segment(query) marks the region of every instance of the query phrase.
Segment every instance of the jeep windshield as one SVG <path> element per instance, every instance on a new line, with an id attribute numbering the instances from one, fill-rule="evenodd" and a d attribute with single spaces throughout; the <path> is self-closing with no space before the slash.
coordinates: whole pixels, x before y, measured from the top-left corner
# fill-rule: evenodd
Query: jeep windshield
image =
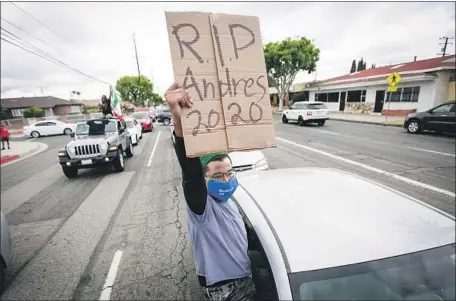
<path id="1" fill-rule="evenodd" d="M 81 123 L 77 125 L 76 130 L 76 136 L 91 135 L 102 135 L 108 133 L 112 133 L 116 131 L 116 125 L 115 121 L 103 120 L 93 120 L 86 123 Z"/>

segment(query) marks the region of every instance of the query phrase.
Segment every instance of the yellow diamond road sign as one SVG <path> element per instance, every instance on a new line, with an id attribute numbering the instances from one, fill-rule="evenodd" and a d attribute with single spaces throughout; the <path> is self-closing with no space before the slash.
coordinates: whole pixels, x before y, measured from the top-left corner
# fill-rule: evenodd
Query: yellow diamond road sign
<path id="1" fill-rule="evenodd" d="M 390 87 L 395 87 L 400 82 L 402 78 L 397 72 L 394 72 L 388 76 L 386 80 L 388 81 Z"/>

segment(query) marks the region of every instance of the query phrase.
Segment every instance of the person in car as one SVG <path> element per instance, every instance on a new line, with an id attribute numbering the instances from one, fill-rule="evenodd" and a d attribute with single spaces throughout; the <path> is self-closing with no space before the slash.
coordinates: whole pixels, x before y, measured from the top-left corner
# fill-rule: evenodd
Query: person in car
<path id="1" fill-rule="evenodd" d="M 110 88 L 110 97 L 108 98 L 107 99 L 106 95 L 102 95 L 101 100 L 100 108 L 103 114 L 103 118 L 107 118 L 109 113 L 111 116 L 113 115 L 111 105 L 111 86 Z"/>
<path id="2" fill-rule="evenodd" d="M 165 98 L 170 110 L 174 124 L 175 152 L 182 170 L 184 196 L 187 203 L 188 226 L 196 272 L 200 284 L 204 289 L 206 297 L 211 300 L 254 300 L 256 292 L 251 274 L 251 264 L 248 254 L 248 241 L 246 229 L 243 219 L 236 206 L 230 198 L 238 186 L 236 175 L 228 155 L 224 153 L 212 154 L 194 158 L 187 157 L 184 143 L 182 126 L 180 121 L 181 109 L 185 107 L 191 108 L 192 102 L 181 84 L 173 83 L 165 93 Z"/>

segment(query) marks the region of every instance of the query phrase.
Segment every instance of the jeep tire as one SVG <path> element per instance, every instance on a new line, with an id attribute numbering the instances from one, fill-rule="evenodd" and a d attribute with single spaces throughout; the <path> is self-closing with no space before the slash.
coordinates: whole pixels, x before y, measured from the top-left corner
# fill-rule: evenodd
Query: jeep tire
<path id="1" fill-rule="evenodd" d="M 116 172 L 120 172 L 124 171 L 125 167 L 124 162 L 123 151 L 121 150 L 119 150 L 117 154 L 117 157 L 114 159 L 113 164 L 114 169 Z"/>
<path id="2" fill-rule="evenodd" d="M 76 178 L 78 174 L 78 169 L 74 167 L 62 166 L 63 174 L 64 172 L 65 176 L 69 178 L 69 179 Z"/>
<path id="3" fill-rule="evenodd" d="M 133 149 L 132 140 L 130 139 L 128 148 L 127 148 L 125 152 L 127 157 L 128 158 L 133 157 L 134 153 L 133 154 Z"/>

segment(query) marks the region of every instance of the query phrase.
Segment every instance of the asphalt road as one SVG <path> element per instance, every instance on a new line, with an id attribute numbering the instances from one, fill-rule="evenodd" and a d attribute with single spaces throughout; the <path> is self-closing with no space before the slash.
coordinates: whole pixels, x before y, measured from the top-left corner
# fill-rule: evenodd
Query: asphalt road
<path id="1" fill-rule="evenodd" d="M 42 138 L 38 140 L 50 146 L 46 151 L 1 169 L 1 205 L 10 225 L 14 243 L 15 257 L 8 271 L 9 285 L 1 300 L 62 299 L 91 300 L 100 299 L 105 283 L 113 282 L 109 289 L 111 299 L 203 299 L 202 293 L 197 283 L 187 233 L 187 223 L 179 167 L 173 152 L 169 129 L 158 124 L 153 133 L 145 133 L 135 151 L 134 157 L 126 160 L 126 171 L 116 174 L 104 170 L 89 170 L 80 173 L 80 177 L 70 180 L 64 177 L 57 162 L 56 151 L 70 139 L 64 136 Z M 276 123 L 277 148 L 264 150 L 271 168 L 312 167 L 328 167 L 344 169 L 408 194 L 454 215 L 455 205 L 455 138 L 435 135 L 410 135 L 400 128 L 329 121 L 324 127 L 308 126 L 300 127 L 293 124 Z M 113 261 L 119 266 L 114 280 L 109 273 Z M 322 183 L 322 193 L 331 187 L 331 183 Z"/>

